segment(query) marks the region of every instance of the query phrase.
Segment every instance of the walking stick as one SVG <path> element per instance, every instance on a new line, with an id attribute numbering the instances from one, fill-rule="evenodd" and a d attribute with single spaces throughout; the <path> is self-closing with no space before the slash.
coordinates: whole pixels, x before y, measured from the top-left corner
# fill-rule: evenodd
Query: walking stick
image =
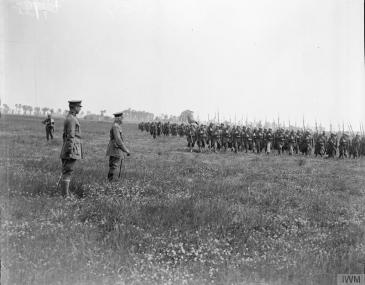
<path id="1" fill-rule="evenodd" d="M 121 171 L 124 157 L 124 155 L 121 159 L 119 170 L 119 173 L 118 178 L 122 177 L 121 176 Z"/>
<path id="2" fill-rule="evenodd" d="M 120 178 L 121 177 L 121 173 L 123 161 L 125 159 L 125 155 L 123 154 L 121 158 L 121 160 L 119 169 L 119 173 L 118 177 Z M 127 157 L 128 156 L 131 154 L 127 153 Z"/>
<path id="3" fill-rule="evenodd" d="M 56 185 L 56 191 L 57 191 L 62 177 L 62 172 L 61 174 Z"/>

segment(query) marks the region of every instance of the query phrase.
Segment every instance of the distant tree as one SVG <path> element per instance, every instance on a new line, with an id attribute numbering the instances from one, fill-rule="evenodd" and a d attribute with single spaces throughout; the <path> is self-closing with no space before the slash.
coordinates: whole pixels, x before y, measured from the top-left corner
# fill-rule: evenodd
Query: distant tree
<path id="1" fill-rule="evenodd" d="M 22 105 L 23 115 L 26 115 L 27 109 L 28 111 L 28 106 L 26 105 Z"/>
<path id="2" fill-rule="evenodd" d="M 49 111 L 51 114 L 52 116 L 54 113 L 54 109 L 52 108 L 53 109 L 49 109 Z"/>
<path id="3" fill-rule="evenodd" d="M 103 117 L 106 112 L 106 110 L 101 110 L 100 112 L 100 116 Z"/>
<path id="4" fill-rule="evenodd" d="M 63 116 L 67 116 L 69 111 L 70 110 L 65 109 L 63 112 Z"/>
<path id="5" fill-rule="evenodd" d="M 45 114 L 48 112 L 49 108 L 45 107 L 44 107 L 40 110 L 42 110 L 43 115 L 47 115 Z"/>
<path id="6" fill-rule="evenodd" d="M 60 108 L 57 109 L 57 114 L 60 115 L 62 114 L 62 109 Z"/>
<path id="7" fill-rule="evenodd" d="M 29 115 L 31 115 L 33 110 L 33 107 L 29 105 L 27 109 L 28 109 Z"/>
<path id="8" fill-rule="evenodd" d="M 40 107 L 34 107 L 34 115 L 39 116 L 41 114 L 40 109 L 41 111 Z"/>
<path id="9" fill-rule="evenodd" d="M 22 105 L 20 104 L 15 104 L 16 112 L 18 114 L 20 114 L 22 107 Z"/>
<path id="10" fill-rule="evenodd" d="M 4 113 L 7 114 L 10 112 L 10 108 L 7 104 L 3 104 Z"/>
<path id="11" fill-rule="evenodd" d="M 186 110 L 182 112 L 181 113 L 179 117 L 179 120 L 183 122 L 187 122 L 191 123 L 196 121 L 194 119 L 193 116 L 193 111 L 189 110 Z"/>

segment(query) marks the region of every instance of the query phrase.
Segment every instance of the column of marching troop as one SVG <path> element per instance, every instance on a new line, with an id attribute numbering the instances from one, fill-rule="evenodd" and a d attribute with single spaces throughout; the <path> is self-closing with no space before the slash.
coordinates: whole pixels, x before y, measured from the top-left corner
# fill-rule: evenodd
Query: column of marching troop
<path id="1" fill-rule="evenodd" d="M 350 157 L 356 158 L 365 155 L 365 135 L 353 134 L 351 135 L 345 132 L 314 132 L 308 129 L 296 129 L 298 130 L 279 128 L 275 130 L 267 128 L 223 124 L 217 124 L 211 123 L 207 125 L 203 124 L 191 124 L 163 122 L 140 122 L 137 127 L 142 131 L 150 132 L 154 139 L 160 136 L 175 136 L 186 137 L 189 150 L 192 151 L 196 145 L 199 152 L 210 151 L 214 152 L 231 150 L 236 153 L 241 152 L 265 153 L 269 154 L 274 151 L 280 155 L 286 153 L 290 155 L 297 154 L 333 157 L 345 158 Z"/>

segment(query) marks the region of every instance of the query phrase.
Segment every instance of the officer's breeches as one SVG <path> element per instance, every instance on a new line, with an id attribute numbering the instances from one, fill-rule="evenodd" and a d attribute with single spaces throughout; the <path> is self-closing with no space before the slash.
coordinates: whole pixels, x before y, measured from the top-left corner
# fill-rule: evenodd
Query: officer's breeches
<path id="1" fill-rule="evenodd" d="M 109 161 L 109 166 L 108 179 L 111 180 L 112 180 L 117 169 L 120 164 L 121 157 L 110 156 Z"/>
<path id="2" fill-rule="evenodd" d="M 76 161 L 76 159 L 62 159 L 62 180 L 65 181 L 70 181 L 71 179 L 72 173 L 74 170 L 75 165 Z"/>

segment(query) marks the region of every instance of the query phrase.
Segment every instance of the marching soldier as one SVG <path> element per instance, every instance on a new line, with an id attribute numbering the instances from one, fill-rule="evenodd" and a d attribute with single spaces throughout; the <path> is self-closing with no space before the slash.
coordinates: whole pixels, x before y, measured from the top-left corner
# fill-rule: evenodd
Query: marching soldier
<path id="1" fill-rule="evenodd" d="M 358 158 L 360 156 L 361 150 L 361 140 L 359 134 L 355 134 L 357 135 L 352 139 L 351 146 L 352 150 L 352 154 L 354 158 Z"/>
<path id="2" fill-rule="evenodd" d="M 336 155 L 338 144 L 337 138 L 335 134 L 334 133 L 330 133 L 330 136 L 327 143 L 326 149 L 326 153 L 327 153 L 329 158 L 333 157 L 337 156 Z"/>
<path id="3" fill-rule="evenodd" d="M 339 158 L 347 158 L 348 154 L 349 143 L 349 139 L 347 134 L 343 133 L 341 137 L 340 136 L 339 147 Z"/>
<path id="4" fill-rule="evenodd" d="M 207 139 L 206 128 L 205 130 L 205 125 L 202 124 L 197 128 L 196 133 L 197 143 L 199 150 L 199 152 L 202 152 L 202 149 L 205 150 L 206 143 Z"/>
<path id="5" fill-rule="evenodd" d="M 276 130 L 275 137 L 275 141 L 279 156 L 280 155 L 283 153 L 284 142 L 285 144 L 284 130 L 280 128 Z"/>
<path id="6" fill-rule="evenodd" d="M 46 134 L 46 138 L 48 142 L 49 138 L 53 139 L 54 127 L 54 120 L 51 116 L 51 114 L 48 114 L 47 118 L 42 122 L 45 126 Z"/>
<path id="7" fill-rule="evenodd" d="M 231 132 L 229 128 L 229 126 L 223 126 L 222 131 L 222 148 L 224 148 L 224 150 L 227 150 L 228 146 L 229 148 L 229 143 L 231 139 Z"/>
<path id="8" fill-rule="evenodd" d="M 109 156 L 109 171 L 107 177 L 109 181 L 113 181 L 114 176 L 115 172 L 119 165 L 121 165 L 123 157 L 123 152 L 125 152 L 129 157 L 130 153 L 126 146 L 125 146 L 121 127 L 123 120 L 123 112 L 119 112 L 113 114 L 115 118 L 110 131 L 110 139 L 107 150 L 106 156 Z"/>
<path id="9" fill-rule="evenodd" d="M 273 141 L 273 137 L 272 130 L 273 129 L 269 128 L 265 136 L 265 141 L 266 145 L 265 150 L 266 154 L 270 154 Z"/>
<path id="10" fill-rule="evenodd" d="M 317 138 L 315 142 L 315 156 L 320 155 L 322 157 L 326 152 L 325 147 L 326 149 L 327 143 L 327 139 L 325 133 L 326 132 L 321 133 L 323 134 L 317 135 Z"/>
<path id="11" fill-rule="evenodd" d="M 171 126 L 171 135 L 173 136 L 177 136 L 178 132 L 178 127 L 177 123 L 173 123 Z"/>
<path id="12" fill-rule="evenodd" d="M 287 139 L 288 145 L 289 155 L 293 155 L 294 151 L 295 139 L 295 135 L 294 130 L 291 130 L 289 134 L 288 135 Z"/>
<path id="13" fill-rule="evenodd" d="M 77 100 L 68 101 L 70 110 L 64 122 L 63 137 L 63 144 L 60 156 L 62 163 L 61 188 L 63 197 L 71 197 L 71 194 L 69 190 L 69 187 L 72 174 L 76 161 L 83 158 L 83 153 L 81 139 L 81 133 L 80 124 L 76 116 L 80 112 L 81 108 L 81 101 Z"/>
<path id="14" fill-rule="evenodd" d="M 240 148 L 241 150 L 240 142 L 241 144 L 241 130 L 239 126 L 234 126 L 231 133 L 232 141 L 232 149 L 233 149 L 236 154 Z"/>
<path id="15" fill-rule="evenodd" d="M 264 148 L 263 145 L 264 136 L 261 126 L 256 133 L 255 140 L 256 149 L 257 153 L 261 153 L 263 148 Z"/>

